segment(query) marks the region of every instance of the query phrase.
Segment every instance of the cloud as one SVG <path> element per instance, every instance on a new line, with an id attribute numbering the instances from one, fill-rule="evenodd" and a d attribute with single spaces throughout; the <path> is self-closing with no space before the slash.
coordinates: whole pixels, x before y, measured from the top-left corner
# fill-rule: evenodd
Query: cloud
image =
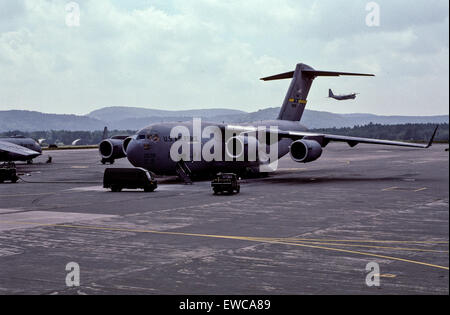
<path id="1" fill-rule="evenodd" d="M 77 0 L 81 10 L 80 27 L 66 27 L 65 0 L 30 0 L 14 1 L 0 0 L 0 70 L 4 75 L 0 79 L 0 110 L 20 108 L 50 112 L 83 114 L 103 106 L 142 106 L 172 109 L 218 107 L 251 110 L 280 105 L 288 85 L 287 81 L 261 83 L 258 78 L 292 69 L 297 62 L 304 62 L 321 69 L 376 72 L 376 79 L 318 79 L 311 92 L 310 103 L 312 109 L 347 112 L 360 111 L 384 114 L 439 114 L 448 112 L 448 1 L 416 1 L 413 6 L 408 1 L 379 1 L 381 10 L 381 25 L 378 29 L 365 26 L 365 1 L 297 1 L 291 0 L 269 1 L 223 1 L 215 0 L 131 1 Z M 339 91 L 361 91 L 360 99 L 354 102 L 336 104 L 324 99 L 329 86 Z M 422 88 L 423 93 L 410 93 L 411 88 Z M 425 107 L 423 103 L 431 100 L 433 104 Z"/>

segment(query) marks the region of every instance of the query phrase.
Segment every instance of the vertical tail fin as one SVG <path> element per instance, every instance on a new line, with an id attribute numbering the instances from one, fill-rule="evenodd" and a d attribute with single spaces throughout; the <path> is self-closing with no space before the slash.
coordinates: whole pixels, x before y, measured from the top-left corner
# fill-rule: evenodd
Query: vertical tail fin
<path id="1" fill-rule="evenodd" d="M 102 137 L 102 140 L 104 140 L 108 138 L 108 129 L 106 125 L 104 128 L 104 129 Z"/>
<path id="2" fill-rule="evenodd" d="M 334 95 L 331 89 L 329 89 L 329 98 L 335 97 L 334 96 Z"/>
<path id="3" fill-rule="evenodd" d="M 281 108 L 278 118 L 279 120 L 300 121 L 307 103 L 307 97 L 314 79 L 319 76 L 339 76 L 343 75 L 352 76 L 375 76 L 371 74 L 349 73 L 343 72 L 321 71 L 317 71 L 307 65 L 301 63 L 296 66 L 295 71 L 280 74 L 260 79 L 266 81 L 292 78 L 292 80 Z"/>

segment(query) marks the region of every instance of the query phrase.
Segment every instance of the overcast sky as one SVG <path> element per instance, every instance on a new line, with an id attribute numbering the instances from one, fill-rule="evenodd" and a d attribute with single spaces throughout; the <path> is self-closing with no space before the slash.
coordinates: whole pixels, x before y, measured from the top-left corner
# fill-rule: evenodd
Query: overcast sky
<path id="1" fill-rule="evenodd" d="M 375 73 L 376 78 L 317 78 L 311 90 L 308 109 L 346 113 L 372 113 L 386 115 L 424 115 L 449 114 L 449 0 L 377 0 L 380 8 L 380 26 L 366 26 L 367 1 L 355 0 L 136 0 L 77 0 L 80 10 L 80 27 L 68 27 L 66 5 L 71 1 L 53 0 L 0 0 L 0 110 L 22 109 L 46 112 L 84 114 L 105 106 L 132 106 L 174 110 L 208 108 L 228 108 L 249 111 L 280 106 L 290 81 L 263 82 L 258 78 L 293 70 L 296 63 L 303 62 L 319 70 L 330 70 Z M 341 102 L 326 99 L 330 87 L 337 94 L 359 92 L 358 100 Z"/>

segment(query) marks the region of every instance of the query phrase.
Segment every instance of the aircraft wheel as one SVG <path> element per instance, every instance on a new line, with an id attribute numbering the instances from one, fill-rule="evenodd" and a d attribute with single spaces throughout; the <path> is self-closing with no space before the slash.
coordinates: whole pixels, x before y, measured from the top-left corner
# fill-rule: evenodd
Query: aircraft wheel
<path id="1" fill-rule="evenodd" d="M 122 190 L 122 188 L 121 187 L 113 186 L 112 188 L 111 186 L 111 191 L 114 192 L 121 192 Z"/>

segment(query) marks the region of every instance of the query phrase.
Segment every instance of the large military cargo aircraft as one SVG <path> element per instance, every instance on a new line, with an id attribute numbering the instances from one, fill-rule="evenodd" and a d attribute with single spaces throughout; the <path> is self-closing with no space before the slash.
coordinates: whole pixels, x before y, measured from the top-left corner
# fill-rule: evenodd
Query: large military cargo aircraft
<path id="1" fill-rule="evenodd" d="M 122 151 L 117 153 L 117 158 L 126 155 L 131 164 L 137 167 L 142 167 L 157 174 L 173 175 L 177 174 L 187 181 L 194 175 L 222 172 L 244 173 L 249 171 L 264 172 L 273 169 L 278 159 L 289 153 L 294 161 L 301 163 L 313 162 L 321 156 L 323 149 L 331 142 L 347 142 L 351 148 L 361 143 L 421 148 L 431 147 L 436 130 L 427 145 L 385 140 L 363 138 L 308 132 L 306 128 L 299 123 L 302 117 L 307 101 L 307 97 L 314 79 L 323 76 L 374 76 L 369 74 L 323 71 L 318 71 L 305 64 L 298 64 L 294 71 L 260 79 L 266 81 L 292 78 L 292 80 L 277 119 L 268 121 L 262 121 L 240 125 L 232 125 L 202 122 L 195 119 L 191 122 L 177 123 L 161 123 L 151 125 L 139 131 L 133 136 L 126 139 L 121 143 Z M 266 151 L 274 151 L 276 156 L 272 156 Z M 110 158 L 116 158 L 112 149 Z M 255 154 L 250 154 L 258 147 Z"/>
<path id="2" fill-rule="evenodd" d="M 33 139 L 20 136 L 14 136 L 16 137 L 0 138 L 0 162 L 6 162 L 25 161 L 28 163 L 32 163 L 33 159 L 41 155 L 42 151 L 41 147 L 38 142 Z"/>

